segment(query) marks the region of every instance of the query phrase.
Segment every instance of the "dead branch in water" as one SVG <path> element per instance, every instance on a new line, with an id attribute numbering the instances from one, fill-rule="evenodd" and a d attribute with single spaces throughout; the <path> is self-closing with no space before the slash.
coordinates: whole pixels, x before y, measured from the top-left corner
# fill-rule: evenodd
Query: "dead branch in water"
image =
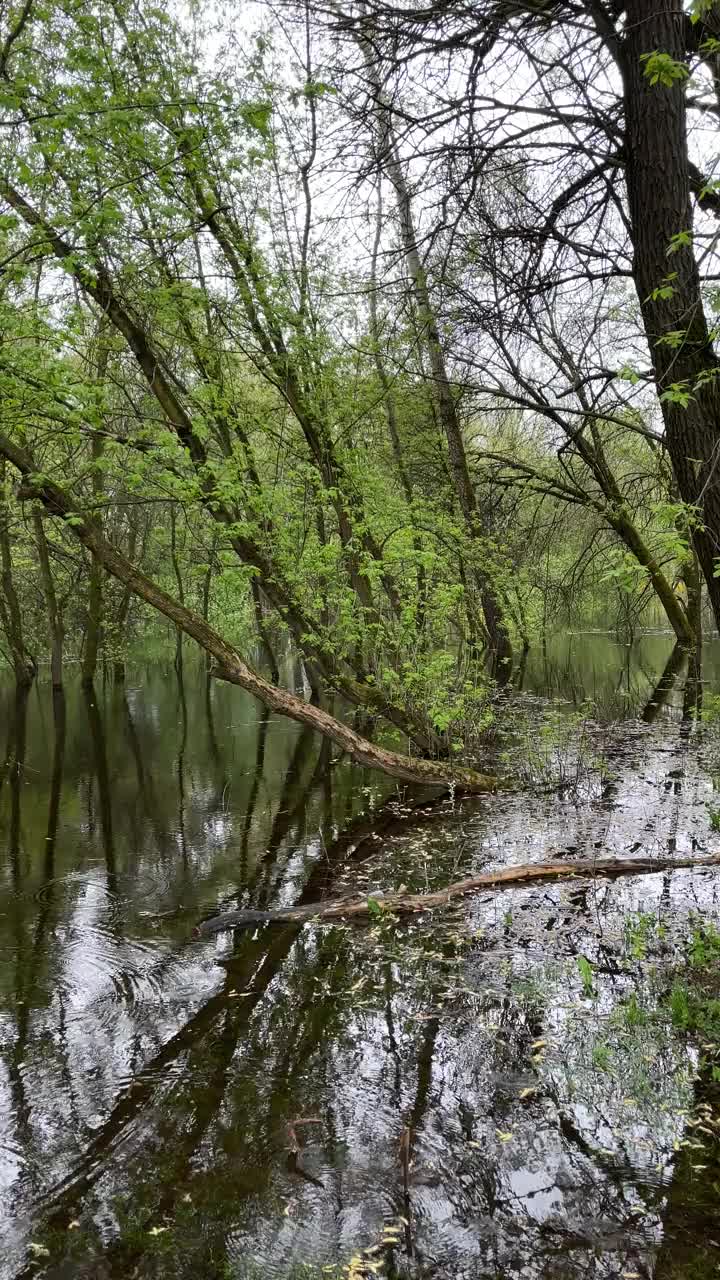
<path id="1" fill-rule="evenodd" d="M 653 873 L 676 869 L 720 866 L 720 853 L 701 858 L 590 859 L 572 862 L 556 862 L 515 866 L 492 871 L 454 883 L 439 891 L 417 894 L 404 892 L 350 899 L 338 899 L 295 907 L 264 911 L 242 910 L 223 913 L 200 924 L 196 932 L 202 936 L 234 927 L 260 923 L 299 923 L 350 918 L 373 917 L 378 910 L 400 915 L 417 913 L 441 906 L 478 890 L 492 890 L 539 880 L 608 877 Z"/>

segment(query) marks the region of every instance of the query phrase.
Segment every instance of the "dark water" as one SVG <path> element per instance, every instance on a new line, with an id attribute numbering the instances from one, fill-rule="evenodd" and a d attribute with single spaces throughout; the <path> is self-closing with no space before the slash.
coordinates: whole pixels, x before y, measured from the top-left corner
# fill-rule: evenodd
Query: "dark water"
<path id="1" fill-rule="evenodd" d="M 207 684 L 202 667 L 138 669 L 88 695 L 72 682 L 61 700 L 42 682 L 20 701 L 9 684 L 0 688 L 0 1276 L 278 1277 L 401 1275 L 443 1278 L 680 1276 L 720 1275 L 720 1194 L 691 1215 L 693 1178 L 708 1182 L 707 1138 L 687 1146 L 698 1107 L 697 1048 L 661 1020 L 637 1012 L 656 1007 L 692 913 L 720 918 L 720 878 L 714 871 L 674 871 L 606 883 L 581 881 L 481 895 L 461 907 L 407 926 L 260 927 L 197 941 L 193 926 L 222 906 L 286 904 L 345 893 L 440 886 L 474 871 L 557 856 L 702 854 L 720 848 L 711 826 L 720 762 L 716 733 L 688 718 L 688 662 L 670 663 L 667 637 L 647 637 L 630 649 L 601 636 L 577 636 L 530 654 L 521 685 L 500 714 L 509 728 L 487 744 L 495 764 L 525 770 L 531 784 L 519 791 L 398 816 L 387 781 L 349 765 L 311 734 L 266 714 L 236 688 Z M 705 645 L 704 696 L 719 690 L 720 646 Z"/>

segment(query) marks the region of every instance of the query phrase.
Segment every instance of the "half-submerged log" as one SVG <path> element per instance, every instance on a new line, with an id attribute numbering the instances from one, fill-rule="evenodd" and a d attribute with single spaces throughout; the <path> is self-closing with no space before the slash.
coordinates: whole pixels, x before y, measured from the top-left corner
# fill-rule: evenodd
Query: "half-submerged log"
<path id="1" fill-rule="evenodd" d="M 720 853 L 700 858 L 685 858 L 593 859 L 519 865 L 492 871 L 451 884 L 442 890 L 420 894 L 401 892 L 358 898 L 337 899 L 294 907 L 271 910 L 240 910 L 222 913 L 203 922 L 196 928 L 196 935 L 203 936 L 235 927 L 242 927 L 260 923 L 288 924 L 356 918 L 376 919 L 378 912 L 399 915 L 414 914 L 445 905 L 454 899 L 463 897 L 479 890 L 494 890 L 540 880 L 554 880 L 566 878 L 613 878 L 621 876 L 720 866 Z"/>

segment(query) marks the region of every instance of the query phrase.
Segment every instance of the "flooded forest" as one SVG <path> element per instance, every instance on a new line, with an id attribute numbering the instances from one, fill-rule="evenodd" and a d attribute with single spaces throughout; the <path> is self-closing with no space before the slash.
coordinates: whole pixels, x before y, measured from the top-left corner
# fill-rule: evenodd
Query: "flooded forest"
<path id="1" fill-rule="evenodd" d="M 0 0 L 0 1280 L 706 1280 L 720 1265 L 720 0 L 210 0 Z"/>

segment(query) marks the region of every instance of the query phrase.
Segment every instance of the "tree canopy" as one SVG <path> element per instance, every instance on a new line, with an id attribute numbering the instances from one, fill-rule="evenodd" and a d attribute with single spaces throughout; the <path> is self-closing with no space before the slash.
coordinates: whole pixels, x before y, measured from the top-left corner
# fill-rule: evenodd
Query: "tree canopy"
<path id="1" fill-rule="evenodd" d="M 214 675 L 240 683 L 272 708 L 314 726 L 359 758 L 401 776 L 485 789 L 493 780 L 456 764 L 458 753 L 477 758 L 494 699 L 536 631 L 566 619 L 606 617 L 631 630 L 641 619 L 667 624 L 688 648 L 700 639 L 704 585 L 715 623 L 720 622 L 716 222 L 720 201 L 712 132 L 718 117 L 719 6 L 699 0 L 685 12 L 668 0 L 404 5 L 373 3 L 169 10 L 141 0 L 27 0 L 6 10 L 0 48 L 0 569 L 0 629 L 18 680 L 30 680 L 47 653 L 59 684 L 64 656 L 80 654 L 87 681 L 101 655 L 119 671 L 136 635 L 149 635 L 155 613 L 187 636 L 207 651 Z M 282 687 L 277 653 L 288 642 L 303 661 L 310 698 Z M 355 729 L 317 702 L 330 693 L 358 712 Z M 368 741 L 378 723 L 394 750 Z M 241 655 L 257 644 L 259 671 Z"/>

